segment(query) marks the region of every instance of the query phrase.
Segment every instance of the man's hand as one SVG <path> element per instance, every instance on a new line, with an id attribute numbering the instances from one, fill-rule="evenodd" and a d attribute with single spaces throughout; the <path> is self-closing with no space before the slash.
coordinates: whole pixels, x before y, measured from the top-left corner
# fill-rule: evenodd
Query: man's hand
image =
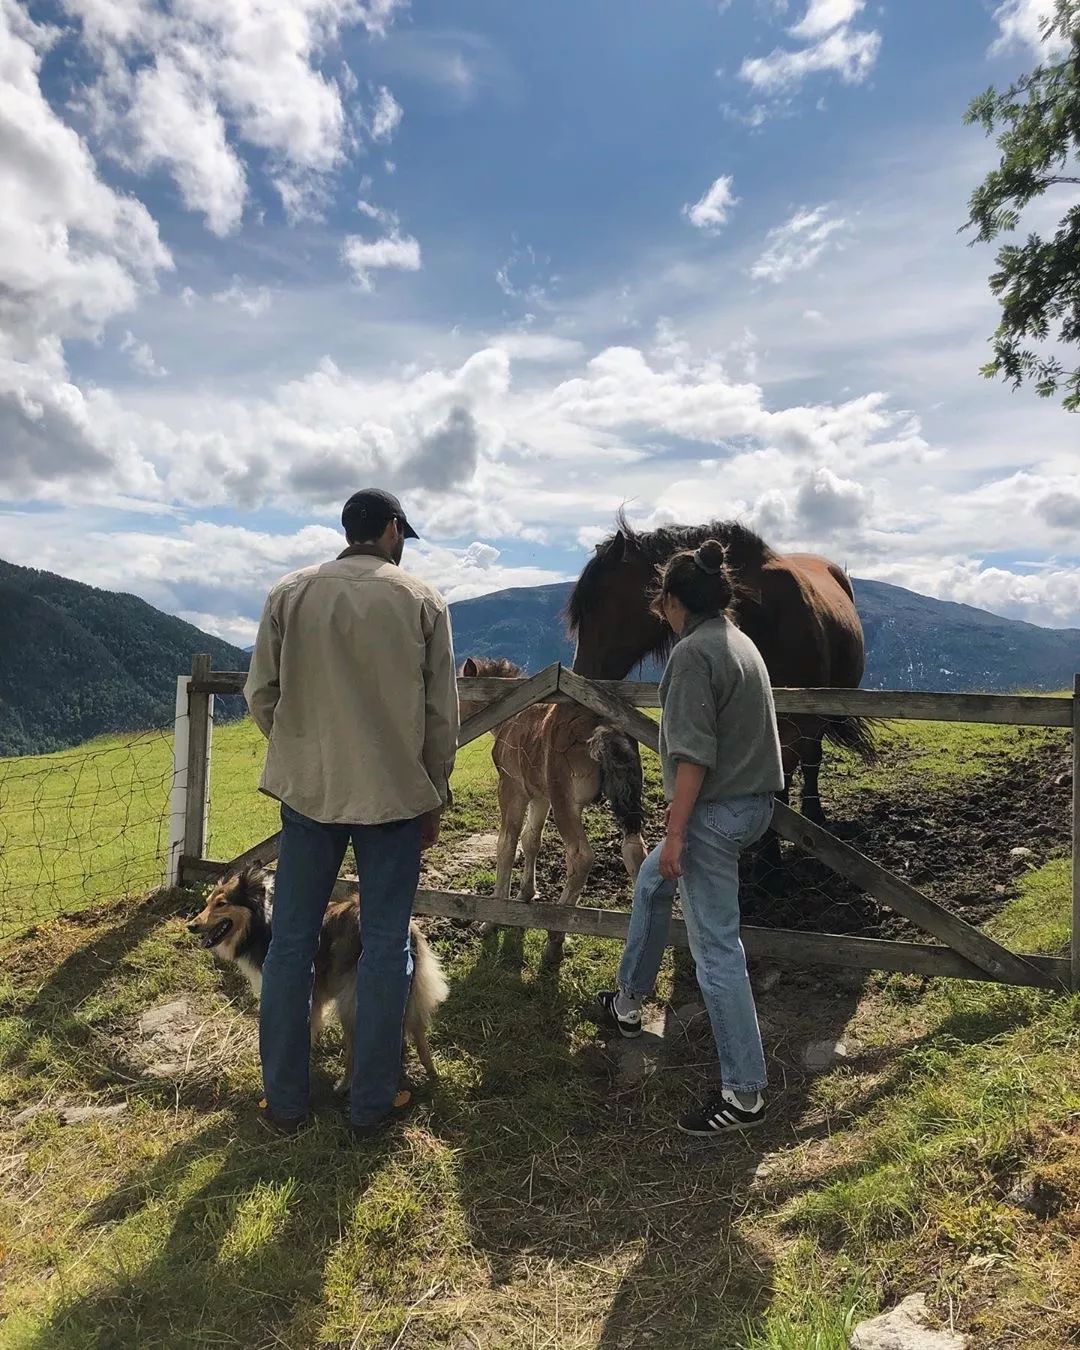
<path id="1" fill-rule="evenodd" d="M 421 845 L 422 852 L 428 850 L 439 841 L 443 808 L 440 807 L 428 813 L 422 818 Z"/>
<path id="2" fill-rule="evenodd" d="M 659 863 L 661 875 L 668 881 L 675 881 L 683 875 L 683 865 L 682 861 L 685 845 L 684 837 L 680 834 L 676 834 L 669 831 L 665 836 Z"/>

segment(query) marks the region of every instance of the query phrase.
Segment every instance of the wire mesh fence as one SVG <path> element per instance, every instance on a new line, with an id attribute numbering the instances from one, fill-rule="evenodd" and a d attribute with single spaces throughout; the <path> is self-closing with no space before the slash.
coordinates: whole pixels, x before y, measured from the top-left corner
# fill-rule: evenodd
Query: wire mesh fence
<path id="1" fill-rule="evenodd" d="M 76 912 L 91 903 L 160 886 L 168 844 L 169 806 L 173 777 L 173 738 L 171 726 L 124 737 L 111 738 L 47 755 L 0 760 L 0 936 L 42 920 Z"/>

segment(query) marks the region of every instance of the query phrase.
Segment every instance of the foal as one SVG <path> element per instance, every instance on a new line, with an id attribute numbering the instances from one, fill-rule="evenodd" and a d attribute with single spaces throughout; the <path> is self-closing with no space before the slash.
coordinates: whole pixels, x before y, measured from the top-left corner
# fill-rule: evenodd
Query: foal
<path id="1" fill-rule="evenodd" d="M 503 722 L 495 732 L 492 757 L 498 773 L 500 817 L 495 894 L 499 900 L 508 900 L 519 840 L 525 862 L 517 899 L 527 903 L 536 897 L 536 865 L 547 815 L 552 814 L 565 848 L 567 873 L 559 904 L 576 905 L 594 864 L 594 853 L 582 821 L 583 808 L 605 798 L 623 834 L 621 852 L 628 875 L 633 883 L 646 853 L 641 834 L 643 822 L 643 782 L 639 753 L 632 739 L 576 703 L 533 705 Z M 466 677 L 517 678 L 524 673 L 512 663 L 501 659 L 468 658 L 460 672 Z M 562 954 L 564 934 L 549 932 L 544 964 L 557 964 Z M 482 701 L 461 700 L 465 717 L 485 706 Z"/>

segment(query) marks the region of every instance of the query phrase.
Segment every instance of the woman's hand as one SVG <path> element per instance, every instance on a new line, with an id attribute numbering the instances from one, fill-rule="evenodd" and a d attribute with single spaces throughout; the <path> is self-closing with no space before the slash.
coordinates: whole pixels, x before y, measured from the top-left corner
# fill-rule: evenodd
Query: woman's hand
<path id="1" fill-rule="evenodd" d="M 684 836 L 669 831 L 665 836 L 661 852 L 659 866 L 662 877 L 669 881 L 675 881 L 682 876 L 683 872 L 682 860 L 685 846 Z"/>

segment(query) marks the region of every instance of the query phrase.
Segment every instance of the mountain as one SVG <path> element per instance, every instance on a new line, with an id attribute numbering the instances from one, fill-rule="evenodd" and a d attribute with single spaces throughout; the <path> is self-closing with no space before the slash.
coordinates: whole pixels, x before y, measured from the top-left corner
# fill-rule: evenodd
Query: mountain
<path id="1" fill-rule="evenodd" d="M 937 600 L 884 582 L 854 580 L 856 599 L 867 642 L 867 667 L 862 687 L 940 691 L 1044 691 L 1071 688 L 1074 674 L 1080 670 L 1080 629 L 1049 629 L 1000 617 L 967 605 Z M 560 583 L 548 586 L 507 590 L 452 605 L 455 647 L 460 659 L 470 655 L 507 657 L 532 673 L 555 661 L 572 662 L 573 650 L 562 615 L 573 583 Z M 641 678 L 655 678 L 655 668 L 645 668 Z"/>
<path id="2" fill-rule="evenodd" d="M 194 652 L 209 652 L 215 669 L 247 669 L 249 654 L 130 595 L 107 592 L 53 574 L 0 563 L 0 756 L 40 753 L 69 746 L 101 734 L 172 726 L 176 676 L 189 669 Z M 965 691 L 1053 690 L 1069 687 L 1080 666 L 1080 629 L 1054 630 L 996 616 L 970 606 L 940 601 L 880 581 L 854 582 L 869 651 L 863 687 Z M 506 656 L 532 673 L 555 661 L 571 664 L 574 652 L 562 618 L 572 583 L 507 590 L 452 605 L 457 656 Z M 227 719 L 244 711 L 241 698 L 218 699 L 217 716 Z M 656 678 L 656 667 L 645 666 L 641 678 Z"/>
<path id="3" fill-rule="evenodd" d="M 50 573 L 0 563 L 0 756 L 37 753 L 63 748 L 101 734 L 172 726 L 177 675 L 189 670 L 193 653 L 210 652 L 215 669 L 245 669 L 249 658 L 241 650 L 157 609 L 134 596 L 103 591 Z M 219 700 L 219 716 L 229 717 L 240 712 L 240 699 Z"/>
<path id="4" fill-rule="evenodd" d="M 567 582 L 535 587 L 510 589 L 451 604 L 451 615 L 455 652 L 460 661 L 469 656 L 506 657 L 533 674 L 556 661 L 572 665 L 573 645 L 567 634 L 563 613 L 574 583 Z"/>

